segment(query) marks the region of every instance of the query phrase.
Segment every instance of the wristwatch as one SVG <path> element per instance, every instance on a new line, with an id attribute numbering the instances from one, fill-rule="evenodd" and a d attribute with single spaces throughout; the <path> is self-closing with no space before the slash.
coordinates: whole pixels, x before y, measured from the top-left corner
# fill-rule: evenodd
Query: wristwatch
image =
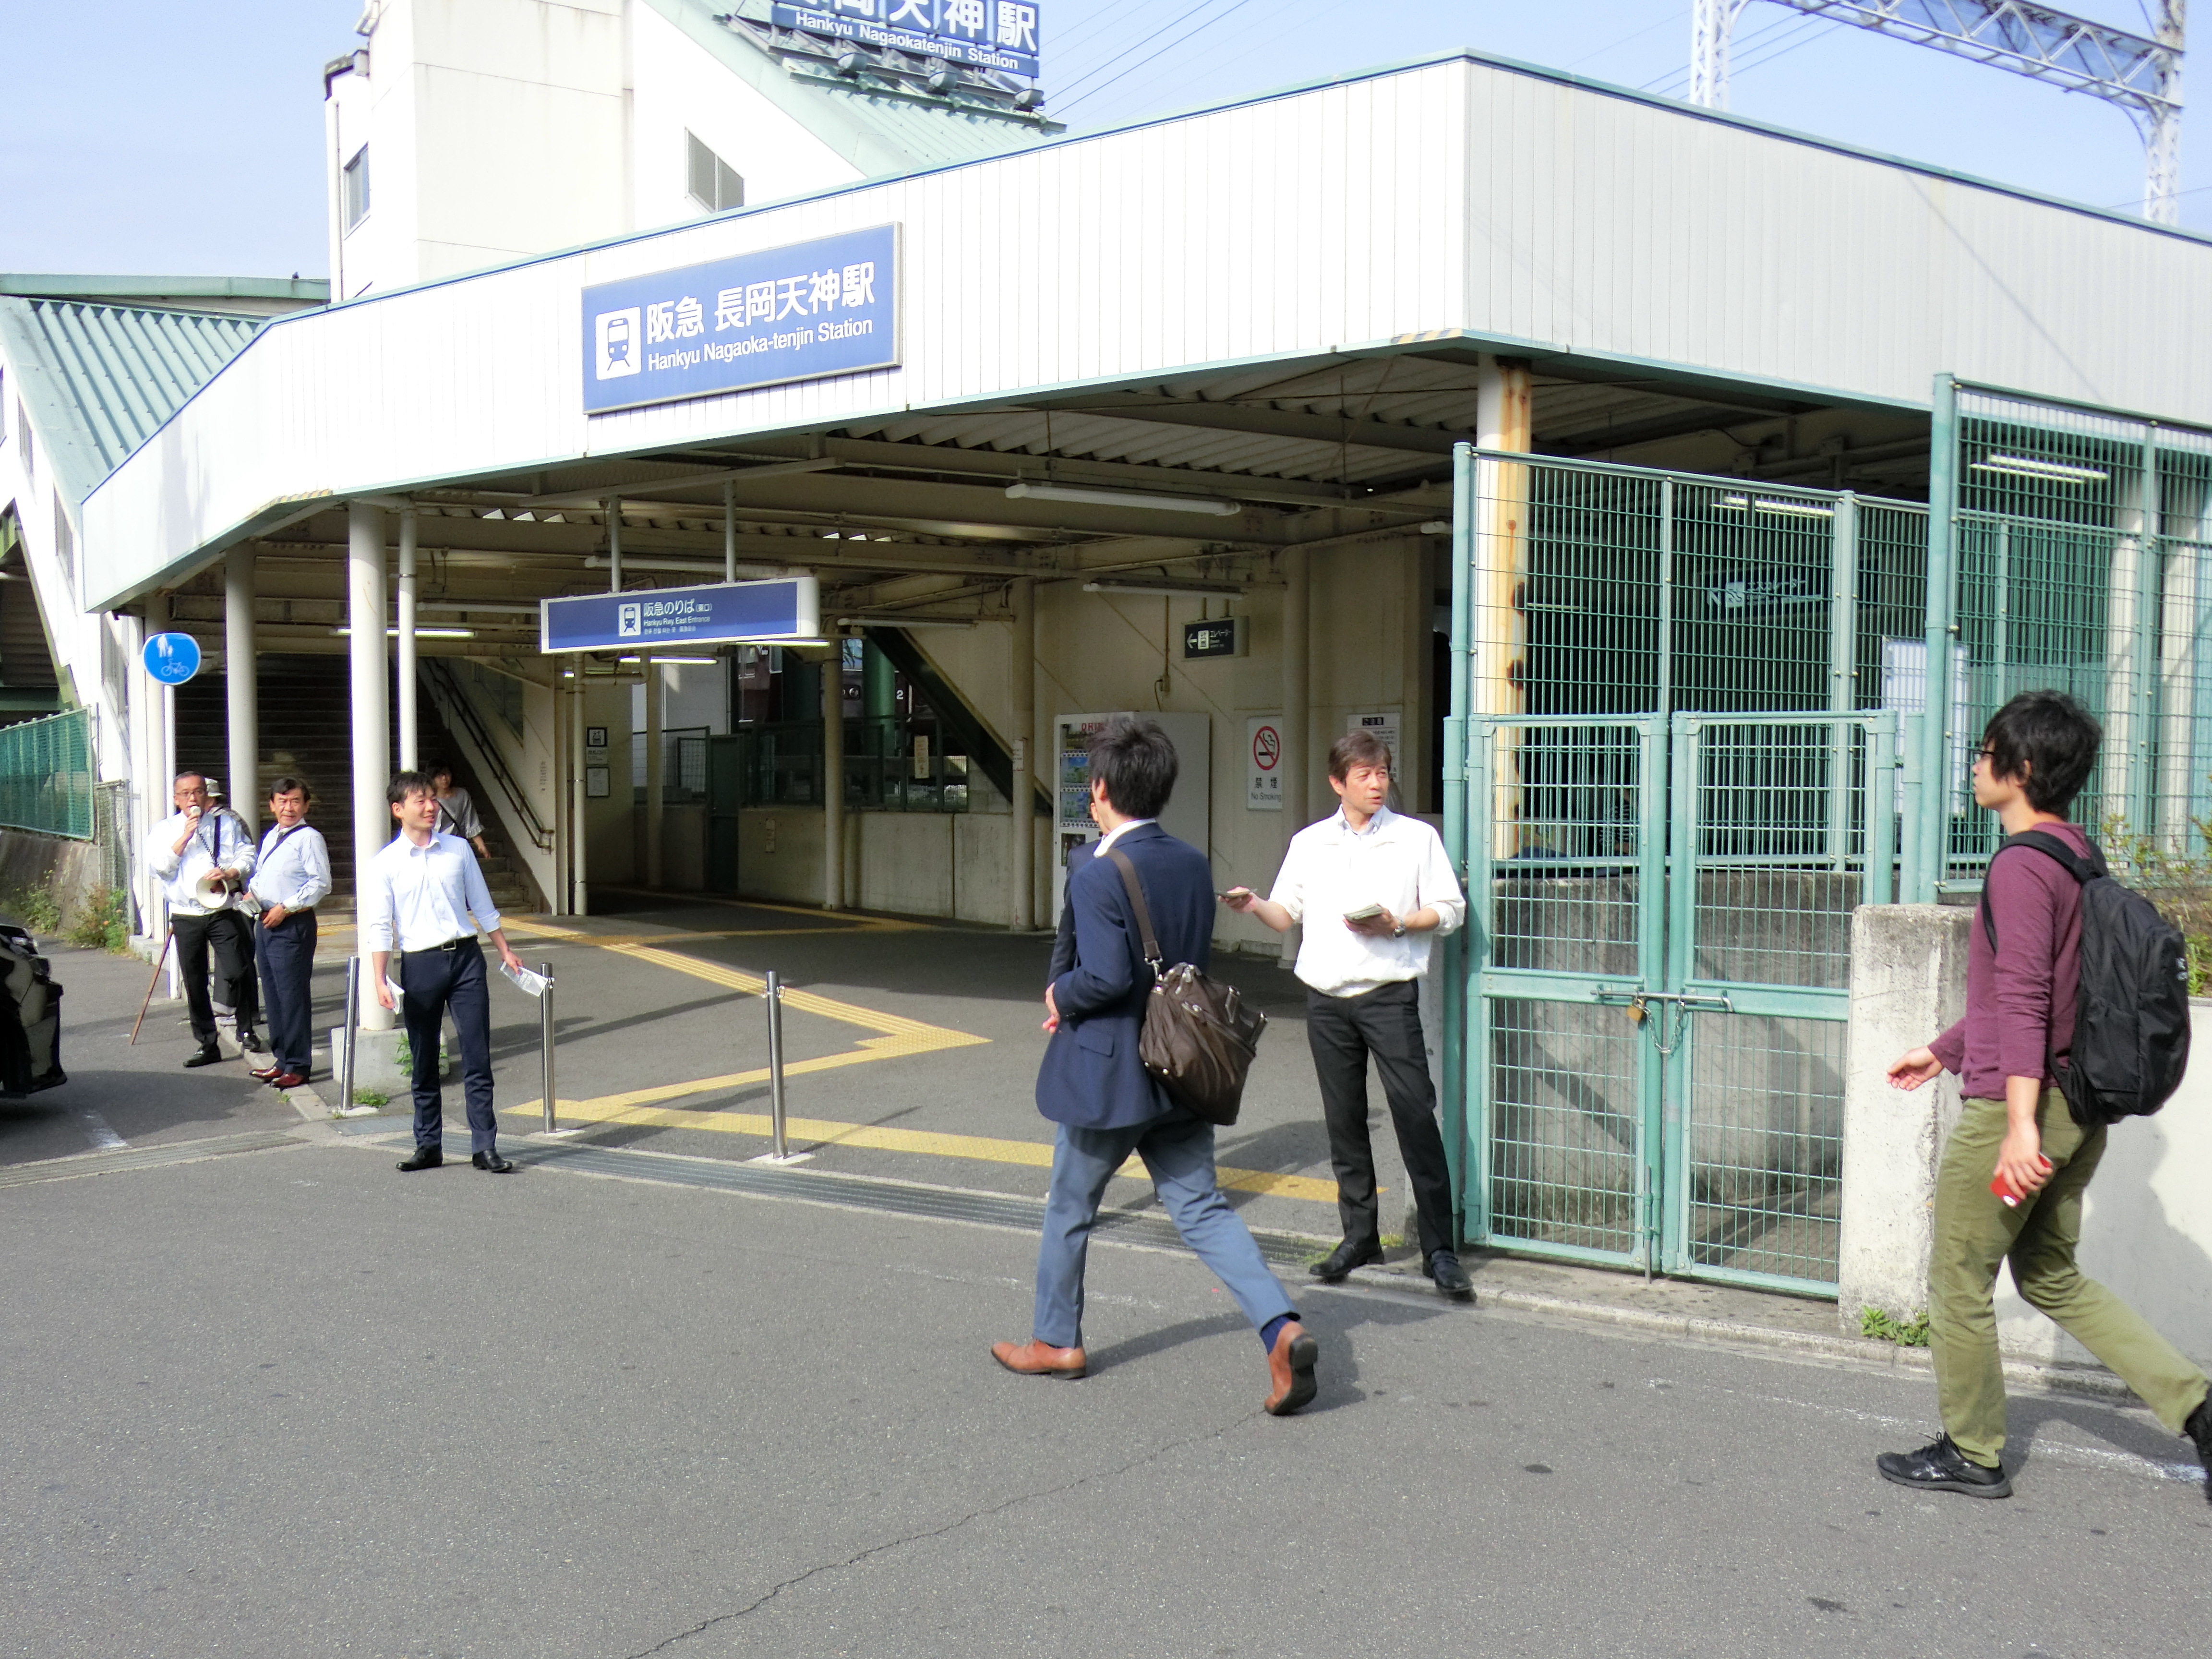
<path id="1" fill-rule="evenodd" d="M 1401 918 L 1395 922 L 1392 938 L 1396 939 L 1403 939 L 1407 930 L 1404 921 Z"/>

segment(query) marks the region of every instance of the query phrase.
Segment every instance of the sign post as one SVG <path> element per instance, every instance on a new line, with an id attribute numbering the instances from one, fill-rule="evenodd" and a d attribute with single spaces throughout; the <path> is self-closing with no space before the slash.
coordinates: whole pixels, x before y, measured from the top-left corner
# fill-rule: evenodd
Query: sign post
<path id="1" fill-rule="evenodd" d="M 179 632 L 163 632 L 147 638 L 143 647 L 142 660 L 148 674 L 161 684 L 173 687 L 185 683 L 196 676 L 203 664 L 202 653 L 196 640 L 191 635 Z"/>

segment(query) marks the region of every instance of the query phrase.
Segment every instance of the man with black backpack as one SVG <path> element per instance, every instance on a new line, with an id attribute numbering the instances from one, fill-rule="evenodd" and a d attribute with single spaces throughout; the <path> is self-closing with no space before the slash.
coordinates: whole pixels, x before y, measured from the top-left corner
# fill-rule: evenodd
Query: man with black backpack
<path id="1" fill-rule="evenodd" d="M 2065 813 L 2095 765 L 2102 732 L 2081 705 L 2055 691 L 2017 696 L 1990 720 L 1972 771 L 1976 803 L 1996 812 L 2008 838 L 1990 861 L 1969 947 L 1966 1017 L 1946 1033 L 1889 1066 L 1892 1086 L 1916 1090 L 1946 1069 L 1959 1074 L 1964 1099 L 1937 1176 L 1929 1289 L 1929 1340 L 1944 1433 L 1929 1446 L 1876 1459 L 1883 1477 L 1907 1487 L 2003 1498 L 2013 1490 L 2001 1462 L 2006 1407 L 1992 1298 L 1997 1266 L 2008 1261 L 2021 1297 L 2068 1331 L 2135 1391 L 2171 1431 L 2188 1436 L 2212 1473 L 2212 1417 L 2206 1376 L 2108 1289 L 2081 1274 L 2075 1262 L 2085 1191 L 2103 1154 L 2110 1121 L 2157 1109 L 2178 1082 L 2187 1042 L 2185 970 L 2178 939 L 2142 899 L 2106 878 L 2100 853 Z"/>

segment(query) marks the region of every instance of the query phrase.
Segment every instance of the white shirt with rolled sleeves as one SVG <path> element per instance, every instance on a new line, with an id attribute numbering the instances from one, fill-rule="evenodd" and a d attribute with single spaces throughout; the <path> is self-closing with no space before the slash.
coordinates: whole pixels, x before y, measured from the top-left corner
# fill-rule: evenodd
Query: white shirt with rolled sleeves
<path id="1" fill-rule="evenodd" d="M 370 859 L 360 883 L 360 943 L 364 951 L 403 952 L 438 948 L 448 941 L 500 929 L 501 924 L 471 848 L 457 836 L 437 832 L 427 846 L 419 846 L 401 834 Z"/>
<path id="2" fill-rule="evenodd" d="M 291 913 L 313 908 L 332 890 L 332 879 L 326 844 L 319 831 L 303 823 L 289 830 L 274 824 L 265 832 L 248 890 L 264 907 L 280 907 Z"/>
<path id="3" fill-rule="evenodd" d="M 1303 983 L 1328 994 L 1352 997 L 1389 984 L 1418 978 L 1426 970 L 1432 936 L 1454 932 L 1465 918 L 1464 896 L 1437 833 L 1428 823 L 1382 807 L 1363 830 L 1354 834 L 1340 811 L 1294 835 L 1269 897 L 1305 926 L 1294 970 Z M 1363 935 L 1345 925 L 1345 915 L 1378 903 L 1401 920 L 1426 907 L 1440 917 L 1437 928 L 1397 937 Z"/>
<path id="4" fill-rule="evenodd" d="M 186 916 L 213 915 L 233 905 L 228 902 L 211 908 L 200 902 L 194 888 L 198 881 L 212 869 L 220 868 L 244 875 L 252 872 L 256 864 L 255 845 L 242 820 L 228 811 L 213 809 L 204 812 L 180 854 L 175 845 L 188 824 L 185 813 L 175 812 L 152 829 L 143 844 L 149 870 L 162 881 L 170 912 Z"/>

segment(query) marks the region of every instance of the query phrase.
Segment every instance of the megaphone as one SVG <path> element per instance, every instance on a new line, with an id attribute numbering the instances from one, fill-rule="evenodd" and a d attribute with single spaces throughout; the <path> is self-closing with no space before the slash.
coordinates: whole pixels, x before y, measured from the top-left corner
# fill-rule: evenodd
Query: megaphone
<path id="1" fill-rule="evenodd" d="M 204 908 L 219 908 L 228 904 L 236 890 L 235 878 L 223 872 L 211 869 L 197 880 L 194 885 L 194 897 Z"/>

